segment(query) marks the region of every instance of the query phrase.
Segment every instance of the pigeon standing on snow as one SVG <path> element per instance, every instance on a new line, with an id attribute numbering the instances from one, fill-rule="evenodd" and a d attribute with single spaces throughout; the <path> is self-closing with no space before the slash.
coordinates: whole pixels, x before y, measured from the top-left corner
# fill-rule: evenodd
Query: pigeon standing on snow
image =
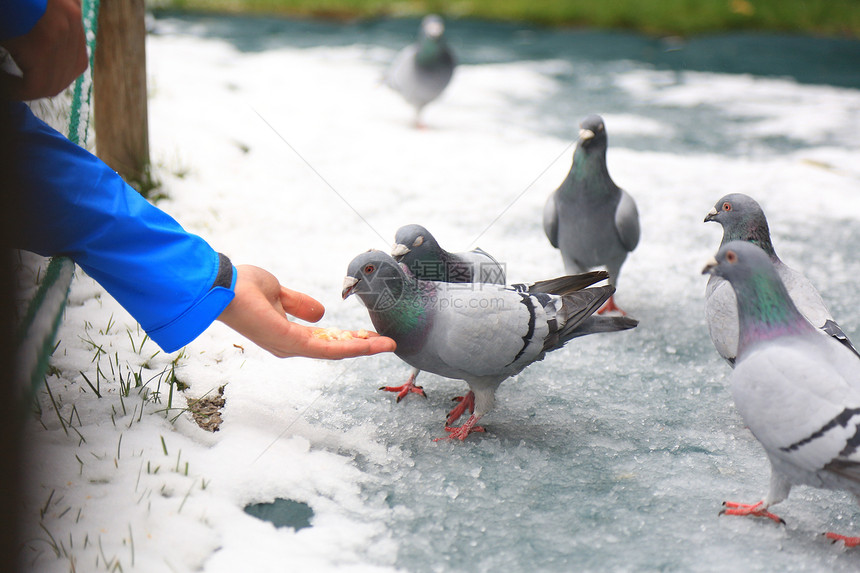
<path id="1" fill-rule="evenodd" d="M 438 15 L 428 15 L 422 20 L 417 41 L 401 50 L 393 61 L 384 78 L 385 83 L 404 97 L 416 110 L 415 125 L 421 127 L 420 115 L 425 106 L 439 97 L 451 80 L 456 63 L 452 52 L 444 38 L 445 24 Z"/>
<path id="2" fill-rule="evenodd" d="M 430 232 L 421 225 L 413 224 L 403 226 L 396 232 L 391 254 L 394 259 L 404 265 L 418 280 L 457 283 L 481 283 L 506 284 L 506 273 L 504 267 L 490 255 L 479 248 L 464 253 L 450 253 L 442 248 Z M 381 390 L 398 393 L 396 401 L 398 402 L 411 392 L 426 397 L 422 387 L 414 384 L 420 371 L 415 367 L 406 383 L 400 386 L 382 386 Z M 461 403 L 449 414 L 459 417 L 467 406 L 474 404 L 474 395 L 467 394 L 464 398 L 454 398 Z"/>
<path id="3" fill-rule="evenodd" d="M 603 120 L 599 115 L 590 115 L 581 121 L 578 143 L 573 156 L 571 169 L 559 188 L 548 197 L 543 216 L 544 228 L 550 243 L 561 251 L 566 273 L 578 273 L 599 266 L 605 266 L 609 273 L 609 283 L 616 287 L 621 267 L 629 253 L 636 248 L 640 237 L 639 215 L 633 198 L 611 180 L 606 164 L 607 136 Z M 616 311 L 623 313 L 611 296 L 605 307 L 597 312 Z"/>
<path id="4" fill-rule="evenodd" d="M 734 240 L 746 241 L 756 245 L 766 252 L 795 305 L 804 317 L 823 332 L 837 339 L 860 357 L 857 351 L 839 326 L 833 319 L 818 292 L 806 277 L 784 264 L 776 254 L 772 243 L 766 218 L 759 204 L 749 196 L 735 192 L 722 197 L 705 218 L 705 222 L 716 221 L 724 228 L 721 247 Z M 727 281 L 716 275 L 711 275 L 706 288 L 706 315 L 710 336 L 717 351 L 730 365 L 734 365 L 738 342 L 738 319 L 735 295 Z"/>
<path id="5" fill-rule="evenodd" d="M 736 365 L 731 377 L 731 389 L 735 404 L 745 424 L 763 446 L 771 464 L 770 488 L 766 497 L 756 504 L 725 503 L 724 514 L 768 517 L 779 522 L 783 521 L 768 511 L 769 507 L 785 499 L 793 485 L 802 484 L 820 488 L 846 490 L 860 498 L 860 374 L 855 354 L 833 338 L 824 336 L 797 310 L 768 254 L 758 247 L 745 241 L 733 241 L 722 246 L 715 260 L 708 264 L 703 272 L 726 279 L 736 294 L 739 319 L 739 339 Z M 846 546 L 860 545 L 860 538 L 827 533 L 829 539 L 845 541 Z"/>
<path id="6" fill-rule="evenodd" d="M 465 289 L 454 284 L 417 280 L 387 254 L 380 251 L 369 251 L 356 257 L 349 265 L 342 294 L 344 298 L 356 293 L 366 306 L 376 330 L 398 342 L 396 354 L 413 367 L 446 377 L 465 380 L 474 394 L 474 412 L 461 427 L 451 427 L 451 419 L 445 429 L 451 438 L 465 439 L 469 433 L 483 430 L 476 422 L 494 406 L 496 388 L 506 379 L 576 337 L 599 332 L 608 332 L 633 328 L 638 322 L 625 317 L 596 317 L 591 314 L 615 291 L 612 285 L 589 287 L 607 276 L 605 272 L 596 272 L 525 285 L 482 285 L 482 289 Z"/>

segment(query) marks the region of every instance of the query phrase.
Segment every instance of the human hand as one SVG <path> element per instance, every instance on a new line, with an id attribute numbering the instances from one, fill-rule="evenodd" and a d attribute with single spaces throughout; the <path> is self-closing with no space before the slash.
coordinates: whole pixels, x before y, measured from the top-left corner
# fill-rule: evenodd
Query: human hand
<path id="1" fill-rule="evenodd" d="M 339 359 L 396 350 L 396 343 L 391 339 L 371 332 L 369 338 L 355 338 L 348 340 L 326 340 L 313 335 L 319 329 L 306 326 L 288 320 L 287 314 L 306 321 L 316 322 L 322 318 L 324 311 L 323 305 L 309 296 L 283 287 L 272 274 L 258 267 L 240 264 L 237 268 L 237 277 L 234 299 L 221 314 L 218 319 L 262 348 L 281 358 L 296 356 L 329 359 Z"/>
<path id="2" fill-rule="evenodd" d="M 27 34 L 2 41 L 2 45 L 7 49 L 24 75 L 20 78 L 7 74 L 11 91 L 11 98 L 19 100 L 30 100 L 57 95 L 87 69 L 88 63 L 86 40 L 82 21 L 81 0 L 48 0 L 45 13 Z"/>

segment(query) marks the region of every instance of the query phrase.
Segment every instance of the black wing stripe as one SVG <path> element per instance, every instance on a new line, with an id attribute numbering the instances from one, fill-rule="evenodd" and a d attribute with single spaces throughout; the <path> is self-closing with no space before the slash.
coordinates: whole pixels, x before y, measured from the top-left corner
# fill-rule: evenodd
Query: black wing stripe
<path id="1" fill-rule="evenodd" d="M 820 438 L 827 432 L 837 426 L 847 427 L 848 422 L 856 415 L 860 414 L 860 408 L 850 409 L 846 408 L 839 414 L 818 430 L 809 436 L 789 446 L 780 448 L 782 451 L 789 452 L 794 451 L 816 439 Z M 860 433 L 860 427 L 849 441 L 846 449 L 855 449 L 860 443 L 860 436 L 857 435 Z"/>
<path id="2" fill-rule="evenodd" d="M 516 362 L 523 354 L 529 345 L 534 334 L 536 322 L 536 317 L 535 308 L 529 295 L 520 293 L 521 301 L 527 308 L 530 314 L 527 333 L 522 337 L 523 341 L 523 346 L 511 362 L 506 366 L 509 366 Z"/>

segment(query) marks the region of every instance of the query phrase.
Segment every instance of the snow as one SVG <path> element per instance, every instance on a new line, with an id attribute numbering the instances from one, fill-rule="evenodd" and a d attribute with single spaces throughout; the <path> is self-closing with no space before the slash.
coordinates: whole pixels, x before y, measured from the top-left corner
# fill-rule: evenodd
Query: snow
<path id="1" fill-rule="evenodd" d="M 610 174 L 637 199 L 644 235 L 622 271 L 617 299 L 641 324 L 633 331 L 578 339 L 500 386 L 496 408 L 483 420 L 489 432 L 459 443 L 437 442 L 451 398 L 464 392 L 464 383 L 421 373 L 428 399 L 411 396 L 398 405 L 378 387 L 404 381 L 410 369 L 392 355 L 333 362 L 273 358 L 218 322 L 180 353 L 162 354 L 118 304 L 78 269 L 38 412 L 27 421 L 26 563 L 32 571 L 493 571 L 856 571 L 860 554 L 825 542 L 821 531 L 860 534 L 860 513 L 849 494 L 799 487 L 775 510 L 788 524 L 718 516 L 722 500 L 757 502 L 766 492 L 769 471 L 763 452 L 736 415 L 726 383 L 729 371 L 711 346 L 704 321 L 702 267 L 721 239 L 719 226 L 701 222 L 716 200 L 730 191 L 756 196 L 768 214 L 777 250 L 788 264 L 806 271 L 849 336 L 860 341 L 860 308 L 856 304 L 860 228 L 859 89 L 714 70 L 669 70 L 640 58 L 635 35 L 599 59 L 569 49 L 581 36 L 537 31 L 466 23 L 449 31 L 462 62 L 442 99 L 425 110 L 426 131 L 411 128 L 412 109 L 378 82 L 385 64 L 414 33 L 414 22 L 361 25 L 174 17 L 155 20 L 147 46 L 152 156 L 168 199 L 158 205 L 234 260 L 270 269 L 286 286 L 312 294 L 328 308 L 322 326 L 368 328 L 367 311 L 355 300 L 340 301 L 340 284 L 350 258 L 368 248 L 388 249 L 400 224 L 422 222 L 450 251 L 480 246 L 505 263 L 510 281 L 530 281 L 564 274 L 559 253 L 549 246 L 540 224 L 543 202 L 568 171 L 578 120 L 600 112 L 608 125 Z M 279 498 L 305 502 L 314 512 L 309 529 L 276 528 L 243 512 L 244 506 Z M 225 387 L 221 431 L 205 433 L 182 408 Z M 190 389 L 169 394 L 171 372 Z"/>

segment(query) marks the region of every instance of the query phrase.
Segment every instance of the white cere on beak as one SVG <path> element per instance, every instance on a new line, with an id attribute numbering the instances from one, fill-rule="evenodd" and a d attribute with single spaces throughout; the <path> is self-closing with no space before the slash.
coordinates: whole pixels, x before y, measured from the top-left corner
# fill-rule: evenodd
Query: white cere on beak
<path id="1" fill-rule="evenodd" d="M 409 252 L 411 252 L 409 248 L 403 244 L 395 243 L 392 247 L 391 256 L 395 258 L 403 256 Z"/>
<path id="2" fill-rule="evenodd" d="M 424 31 L 427 36 L 434 38 L 438 38 L 442 36 L 444 32 L 444 24 L 439 20 L 433 20 L 429 21 L 425 24 Z"/>
<path id="3" fill-rule="evenodd" d="M 579 134 L 579 138 L 584 141 L 592 139 L 595 135 L 596 134 L 592 131 L 587 129 L 580 129 Z"/>
<path id="4" fill-rule="evenodd" d="M 718 213 L 716 207 L 714 207 L 708 212 L 708 216 L 713 217 L 717 215 Z"/>
<path id="5" fill-rule="evenodd" d="M 702 274 L 710 274 L 712 270 L 718 266 L 718 262 L 715 257 L 711 257 L 702 271 Z"/>

